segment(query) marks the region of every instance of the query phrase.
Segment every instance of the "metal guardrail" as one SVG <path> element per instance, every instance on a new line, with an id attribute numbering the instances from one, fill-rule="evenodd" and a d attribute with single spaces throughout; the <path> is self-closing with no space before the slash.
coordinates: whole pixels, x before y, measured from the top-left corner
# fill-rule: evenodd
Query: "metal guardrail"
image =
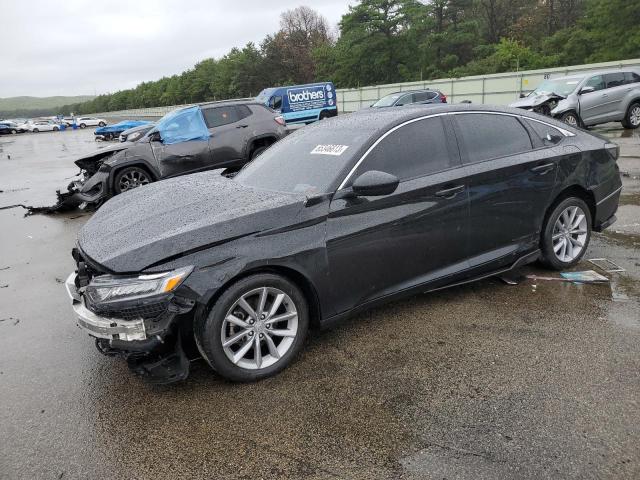
<path id="1" fill-rule="evenodd" d="M 474 103 L 504 105 L 512 102 L 517 99 L 520 93 L 533 90 L 545 79 L 597 70 L 635 67 L 640 69 L 640 59 L 618 61 L 544 69 L 454 78 L 449 78 L 371 86 L 349 89 L 336 89 L 339 112 L 352 112 L 368 106 L 383 96 L 395 92 L 414 89 L 433 88 L 442 91 L 452 103 L 468 100 Z M 132 118 L 157 119 L 172 110 L 191 105 L 189 104 L 98 113 L 94 115 L 110 119 Z"/>

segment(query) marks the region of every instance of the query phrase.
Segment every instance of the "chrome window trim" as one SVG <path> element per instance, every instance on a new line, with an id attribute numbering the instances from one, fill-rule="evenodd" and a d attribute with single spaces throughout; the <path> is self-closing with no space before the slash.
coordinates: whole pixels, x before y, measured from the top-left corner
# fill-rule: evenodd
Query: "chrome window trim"
<path id="1" fill-rule="evenodd" d="M 517 118 L 521 118 L 537 122 L 555 129 L 561 132 L 566 137 L 574 137 L 576 134 L 546 122 L 528 117 L 511 113 L 486 111 L 480 111 L 470 111 L 448 112 L 427 115 L 411 119 L 392 128 L 379 137 L 365 152 L 347 174 L 337 189 L 337 191 L 342 190 L 346 185 L 348 181 L 356 170 L 378 144 L 390 134 L 407 125 L 421 120 L 443 116 L 451 115 L 474 114 L 486 114 L 508 116 Z"/>

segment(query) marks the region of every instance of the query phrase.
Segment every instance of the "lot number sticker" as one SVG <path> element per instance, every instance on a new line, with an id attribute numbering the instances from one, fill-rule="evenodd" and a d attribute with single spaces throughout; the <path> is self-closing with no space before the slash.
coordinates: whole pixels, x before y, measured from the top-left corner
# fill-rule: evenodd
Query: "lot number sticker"
<path id="1" fill-rule="evenodd" d="M 349 147 L 345 145 L 318 145 L 309 153 L 314 154 L 321 154 L 328 155 L 339 156 Z"/>

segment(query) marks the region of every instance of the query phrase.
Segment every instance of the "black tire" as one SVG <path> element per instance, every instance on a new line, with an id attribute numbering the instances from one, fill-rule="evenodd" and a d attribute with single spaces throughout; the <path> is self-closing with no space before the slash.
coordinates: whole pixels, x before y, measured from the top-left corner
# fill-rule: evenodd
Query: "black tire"
<path id="1" fill-rule="evenodd" d="M 196 342 L 202 356 L 217 373 L 229 380 L 239 382 L 247 382 L 256 381 L 274 375 L 287 367 L 300 351 L 303 345 L 307 334 L 309 323 L 308 303 L 300 289 L 290 281 L 280 276 L 272 274 L 256 274 L 240 280 L 226 289 L 207 313 L 196 318 L 194 326 L 194 333 Z M 228 312 L 242 295 L 263 287 L 273 288 L 285 293 L 294 305 L 297 312 L 297 330 L 292 342 L 284 354 L 272 364 L 266 367 L 254 369 L 244 368 L 235 364 L 228 358 L 222 345 L 223 333 L 223 323 Z M 268 352 L 265 339 L 260 344 L 262 349 Z M 251 342 L 248 336 L 238 341 Z M 255 348 L 251 347 L 250 351 L 254 357 Z"/>
<path id="2" fill-rule="evenodd" d="M 103 127 L 107 125 L 103 122 L 99 122 L 98 126 L 101 127 Z"/>
<path id="3" fill-rule="evenodd" d="M 329 111 L 324 110 L 322 110 L 319 116 L 319 120 L 323 120 L 330 117 L 331 115 Z"/>
<path id="4" fill-rule="evenodd" d="M 550 212 L 545 219 L 542 230 L 541 237 L 542 263 L 548 267 L 555 270 L 564 270 L 572 267 L 580 261 L 586 252 L 591 237 L 592 225 L 591 211 L 585 201 L 577 197 L 567 197 L 557 202 L 551 207 Z M 573 207 L 577 207 L 584 216 L 586 221 L 585 236 L 580 235 L 565 235 L 555 227 L 560 217 L 566 210 Z M 562 242 L 562 237 L 565 237 L 564 241 L 570 243 L 572 250 L 575 245 L 573 240 L 569 241 L 569 236 L 583 245 L 581 249 L 574 258 L 565 260 L 561 258 L 562 247 L 557 255 L 554 246 L 554 236 L 560 235 L 559 242 Z M 575 231 L 583 231 L 581 228 Z"/>
<path id="5" fill-rule="evenodd" d="M 19 132 L 15 129 L 11 129 L 10 133 L 15 135 L 16 134 Z"/>
<path id="6" fill-rule="evenodd" d="M 128 167 L 121 170 L 117 173 L 114 179 L 114 191 L 116 195 L 149 183 L 153 182 L 153 179 L 149 173 L 145 169 L 133 166 L 135 167 Z M 127 183 L 131 186 L 126 187 Z"/>
<path id="7" fill-rule="evenodd" d="M 576 113 L 572 111 L 565 113 L 561 115 L 560 120 L 568 125 L 575 127 L 580 127 L 582 126 L 582 122 L 580 118 L 577 113 Z"/>
<path id="8" fill-rule="evenodd" d="M 264 152 L 268 147 L 269 146 L 262 146 L 253 150 L 251 154 L 251 158 L 249 159 L 253 160 L 254 159 Z"/>
<path id="9" fill-rule="evenodd" d="M 53 127 L 53 131 L 59 131 L 60 130 L 59 127 Z"/>
<path id="10" fill-rule="evenodd" d="M 636 102 L 630 105 L 625 116 L 621 123 L 624 128 L 629 129 L 636 129 L 640 127 L 640 103 Z"/>
<path id="11" fill-rule="evenodd" d="M 34 128 L 32 131 L 35 133 L 38 133 L 39 131 L 39 129 L 38 128 Z"/>
<path id="12" fill-rule="evenodd" d="M 82 123 L 79 125 L 79 128 L 83 129 L 86 128 L 86 124 Z"/>

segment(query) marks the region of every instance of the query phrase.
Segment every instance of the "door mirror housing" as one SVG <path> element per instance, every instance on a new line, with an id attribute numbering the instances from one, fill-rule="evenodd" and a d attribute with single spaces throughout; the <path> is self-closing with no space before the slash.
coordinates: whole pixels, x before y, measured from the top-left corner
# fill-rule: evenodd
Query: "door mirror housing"
<path id="1" fill-rule="evenodd" d="M 352 185 L 352 190 L 355 195 L 360 196 L 383 196 L 393 193 L 397 188 L 399 184 L 399 179 L 394 175 L 384 172 L 372 170 L 364 173 L 355 179 Z"/>
<path id="2" fill-rule="evenodd" d="M 595 91 L 595 87 L 590 86 L 586 86 L 582 88 L 579 93 L 581 95 L 587 93 L 591 93 Z"/>

